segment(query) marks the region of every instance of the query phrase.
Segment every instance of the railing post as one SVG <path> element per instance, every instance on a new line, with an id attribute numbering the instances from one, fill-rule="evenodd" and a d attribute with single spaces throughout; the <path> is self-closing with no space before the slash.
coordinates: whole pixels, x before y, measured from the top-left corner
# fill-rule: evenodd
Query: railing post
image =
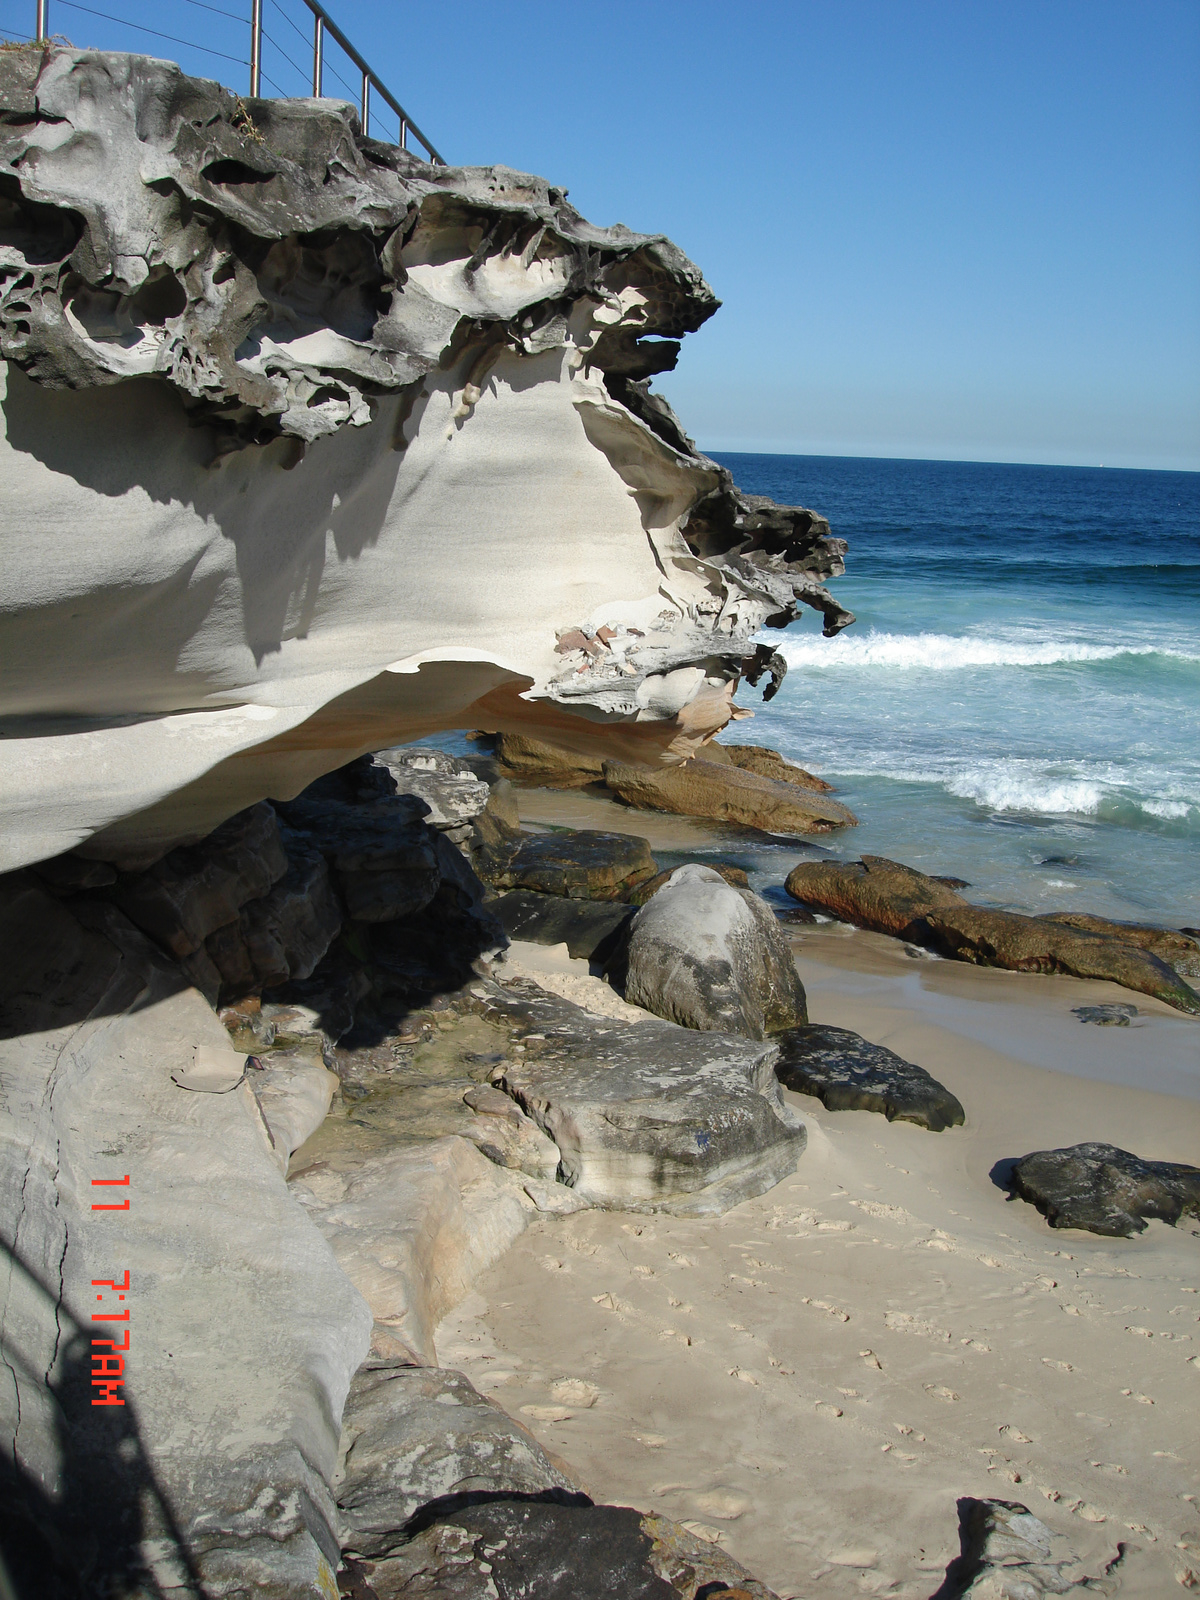
<path id="1" fill-rule="evenodd" d="M 37 0 L 36 11 L 36 40 L 43 43 L 47 37 L 47 10 L 48 0 Z"/>
<path id="2" fill-rule="evenodd" d="M 361 129 L 364 137 L 369 137 L 370 103 L 370 76 L 365 70 L 362 74 L 361 112 Z"/>
<path id="3" fill-rule="evenodd" d="M 314 36 L 313 78 L 313 95 L 317 98 L 322 98 L 323 76 L 323 47 L 324 25 L 322 18 L 318 13 L 315 17 Z"/>
<path id="4" fill-rule="evenodd" d="M 405 119 L 401 117 L 399 123 L 399 147 L 402 149 L 407 149 L 407 141 L 408 125 Z"/>
<path id="5" fill-rule="evenodd" d="M 262 0 L 251 0 L 250 84 L 250 97 L 255 98 L 260 97 L 261 89 L 262 6 Z M 39 0 L 39 4 L 45 5 L 45 0 Z"/>

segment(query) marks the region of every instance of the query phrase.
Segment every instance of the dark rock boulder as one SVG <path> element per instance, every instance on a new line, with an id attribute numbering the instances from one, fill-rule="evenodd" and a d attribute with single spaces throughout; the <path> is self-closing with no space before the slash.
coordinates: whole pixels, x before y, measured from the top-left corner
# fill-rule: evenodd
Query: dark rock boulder
<path id="1" fill-rule="evenodd" d="M 288 871 L 266 896 L 243 905 L 237 920 L 211 934 L 205 942 L 205 951 L 221 975 L 222 1003 L 265 987 L 277 987 L 291 980 L 308 978 L 341 930 L 345 918 L 325 858 L 299 835 L 287 834 Z"/>
<path id="2" fill-rule="evenodd" d="M 1099 1005 L 1074 1007 L 1072 1013 L 1080 1022 L 1102 1026 L 1130 1026 L 1132 1020 L 1138 1016 L 1137 1006 L 1120 1004 L 1103 1004 Z"/>
<path id="3" fill-rule="evenodd" d="M 363 1564 L 362 1574 L 379 1600 L 414 1600 L 421 1595 L 451 1600 L 495 1600 L 496 1594 L 516 1600 L 703 1600 L 775 1600 L 775 1596 L 718 1547 L 699 1540 L 670 1520 L 619 1506 L 498 1498 L 459 1509 L 433 1522 L 387 1560 Z"/>
<path id="4" fill-rule="evenodd" d="M 478 867 L 482 879 L 498 891 L 518 888 L 575 899 L 626 901 L 637 887 L 654 877 L 658 871 L 646 839 L 637 836 L 588 830 L 561 830 L 546 834 L 517 834 L 501 841 Z"/>
<path id="5" fill-rule="evenodd" d="M 733 1033 L 757 1040 L 807 1021 L 805 994 L 788 944 L 767 905 L 751 892 L 732 887 L 712 868 L 691 864 L 675 869 L 666 885 L 632 918 L 624 945 L 612 964 L 612 972 L 627 1000 L 687 1028 Z"/>
<path id="6" fill-rule="evenodd" d="M 420 1509 L 433 1503 L 449 1508 L 479 1494 L 532 1496 L 552 1491 L 575 1494 L 578 1487 L 551 1461 L 527 1430 L 477 1391 L 462 1373 L 370 1356 L 353 1377 L 342 1420 L 342 1463 L 333 1486 L 343 1526 L 343 1545 L 352 1556 L 379 1557 L 403 1543 Z"/>
<path id="7" fill-rule="evenodd" d="M 936 1132 L 965 1123 L 965 1112 L 955 1096 L 923 1069 L 907 1061 L 883 1046 L 872 1044 L 847 1029 L 825 1025 L 809 1025 L 791 1029 L 780 1038 L 781 1054 L 775 1068 L 779 1080 L 789 1089 L 818 1097 L 829 1110 L 865 1110 L 882 1113 L 889 1120 L 910 1121 Z"/>
<path id="8" fill-rule="evenodd" d="M 713 1215 L 768 1189 L 794 1171 L 807 1135 L 784 1103 L 774 1073 L 777 1046 L 713 1032 L 698 1033 L 663 1022 L 621 1023 L 594 1017 L 572 1003 L 525 983 L 487 984 L 484 1017 L 516 1028 L 523 1049 L 495 1069 L 492 1082 L 511 1096 L 560 1149 L 562 1180 L 591 1204 L 631 1210 L 666 1209 L 680 1214 Z"/>
<path id="9" fill-rule="evenodd" d="M 616 948 L 621 932 L 634 914 L 632 907 L 624 903 L 578 900 L 521 889 L 511 891 L 489 903 L 489 909 L 499 921 L 510 939 L 548 945 L 565 944 L 572 958 L 604 963 Z"/>
<path id="10" fill-rule="evenodd" d="M 603 768 L 605 784 L 617 797 L 632 806 L 695 817 L 708 818 L 774 833 L 797 835 L 820 834 L 858 822 L 846 807 L 816 792 L 727 763 L 695 758 L 678 767 L 644 766 L 606 760 Z"/>
<path id="11" fill-rule="evenodd" d="M 1105 931 L 1079 925 L 1076 916 L 1034 917 L 971 905 L 946 882 L 884 858 L 865 856 L 858 862 L 805 861 L 795 867 L 786 880 L 787 892 L 802 903 L 855 925 L 906 939 L 952 958 L 1009 970 L 1104 979 L 1153 996 L 1182 1011 L 1200 1015 L 1200 995 L 1141 936 L 1167 937 L 1162 930 L 1138 930 L 1088 917 Z"/>
<path id="12" fill-rule="evenodd" d="M 306 835 L 331 864 L 351 919 L 367 922 L 392 922 L 424 909 L 436 895 L 441 882 L 434 832 L 423 825 L 427 804 L 413 796 L 386 797 L 360 804 L 313 798 L 311 789 L 298 799 L 278 806 L 290 827 Z"/>
<path id="13" fill-rule="evenodd" d="M 275 812 L 268 803 L 260 803 L 233 816 L 196 845 L 177 847 L 143 873 L 124 873 L 104 892 L 138 927 L 177 958 L 195 953 L 213 931 L 237 920 L 242 905 L 265 895 L 289 870 Z"/>
<path id="14" fill-rule="evenodd" d="M 1145 1230 L 1147 1219 L 1159 1219 L 1174 1226 L 1184 1215 L 1200 1216 L 1200 1168 L 1179 1164 L 1150 1161 L 1105 1143 L 1084 1143 L 1072 1147 L 1035 1152 L 1022 1158 L 1012 1169 L 1010 1184 L 1017 1195 L 1037 1207 L 1052 1227 L 1075 1227 L 1103 1235 L 1128 1237 Z"/>

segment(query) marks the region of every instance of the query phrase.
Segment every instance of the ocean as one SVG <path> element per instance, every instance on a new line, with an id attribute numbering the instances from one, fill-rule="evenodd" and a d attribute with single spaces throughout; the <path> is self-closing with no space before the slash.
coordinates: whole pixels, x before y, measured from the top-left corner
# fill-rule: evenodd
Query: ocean
<path id="1" fill-rule="evenodd" d="M 782 690 L 765 706 L 745 687 L 738 698 L 756 713 L 723 737 L 772 746 L 832 782 L 861 825 L 811 847 L 839 858 L 870 852 L 970 881 L 972 899 L 1029 912 L 1063 909 L 1200 926 L 1200 474 L 1036 466 L 722 453 L 740 489 L 816 509 L 849 544 L 846 574 L 830 586 L 858 620 L 833 641 L 822 638 L 818 613 L 810 612 L 782 633 L 768 633 L 790 665 Z M 756 879 L 778 879 L 796 845 L 763 850 Z"/>

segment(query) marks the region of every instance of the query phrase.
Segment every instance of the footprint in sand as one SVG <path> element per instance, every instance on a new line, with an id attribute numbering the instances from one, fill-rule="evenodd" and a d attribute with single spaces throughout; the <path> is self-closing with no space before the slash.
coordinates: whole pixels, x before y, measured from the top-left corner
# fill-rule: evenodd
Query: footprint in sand
<path id="1" fill-rule="evenodd" d="M 752 1503 L 749 1497 L 729 1488 L 718 1486 L 712 1490 L 692 1496 L 693 1503 L 703 1515 L 721 1520 L 731 1521 L 739 1518 L 749 1509 Z"/>
<path id="2" fill-rule="evenodd" d="M 873 1351 L 868 1349 L 859 1352 L 860 1358 L 870 1367 L 882 1371 L 882 1364 L 878 1357 Z"/>
<path id="3" fill-rule="evenodd" d="M 728 1375 L 752 1386 L 759 1386 L 761 1381 L 759 1375 L 749 1370 L 735 1367 L 728 1370 Z"/>
<path id="4" fill-rule="evenodd" d="M 843 1415 L 843 1409 L 828 1402 L 820 1401 L 815 1403 L 815 1409 L 819 1414 L 833 1418 L 841 1418 Z"/>
<path id="5" fill-rule="evenodd" d="M 669 1442 L 667 1437 L 660 1434 L 646 1433 L 635 1433 L 631 1435 L 634 1441 L 649 1449 L 660 1449 L 665 1447 Z"/>
<path id="6" fill-rule="evenodd" d="M 884 1326 L 893 1331 L 900 1331 L 949 1341 L 952 1336 L 949 1332 L 925 1320 L 907 1313 L 889 1311 L 884 1314 Z"/>
<path id="7" fill-rule="evenodd" d="M 911 1224 L 913 1220 L 910 1214 L 902 1207 L 875 1201 L 851 1200 L 849 1203 L 874 1218 L 905 1224 Z"/>
<path id="8" fill-rule="evenodd" d="M 1026 1444 L 1036 1442 L 1013 1424 L 1004 1424 L 997 1429 L 999 1435 L 1011 1443 Z"/>
<path id="9" fill-rule="evenodd" d="M 850 1314 L 841 1308 L 822 1300 L 812 1299 L 808 1297 L 801 1297 L 801 1303 L 809 1304 L 816 1308 L 824 1311 L 835 1320 L 842 1322 L 849 1322 Z"/>
<path id="10" fill-rule="evenodd" d="M 1042 1363 L 1055 1370 L 1066 1372 L 1072 1372 L 1076 1370 L 1070 1363 L 1049 1358 L 1041 1358 Z"/>
<path id="11" fill-rule="evenodd" d="M 946 1386 L 927 1383 L 923 1386 L 931 1396 L 936 1397 L 948 1402 L 955 1402 L 961 1398 L 958 1394 Z"/>
<path id="12" fill-rule="evenodd" d="M 546 1423 L 561 1422 L 572 1419 L 574 1413 L 562 1405 L 546 1405 L 528 1404 L 520 1407 L 520 1412 L 535 1421 Z"/>
<path id="13" fill-rule="evenodd" d="M 565 1378 L 556 1381 L 550 1385 L 550 1394 L 552 1399 L 562 1405 L 578 1407 L 582 1409 L 594 1407 L 600 1396 L 600 1391 L 595 1385 L 585 1380 L 572 1378 Z"/>
<path id="14" fill-rule="evenodd" d="M 1082 1520 L 1093 1523 L 1101 1523 L 1107 1521 L 1107 1515 L 1094 1506 L 1086 1502 L 1081 1502 L 1071 1508 Z"/>

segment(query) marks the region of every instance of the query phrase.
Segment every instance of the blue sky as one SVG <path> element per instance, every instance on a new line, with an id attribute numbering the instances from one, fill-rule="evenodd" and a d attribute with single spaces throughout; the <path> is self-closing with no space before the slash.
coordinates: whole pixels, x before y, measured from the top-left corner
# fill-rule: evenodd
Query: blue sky
<path id="1" fill-rule="evenodd" d="M 686 341 L 678 370 L 658 383 L 705 448 L 1200 468 L 1200 4 L 1195 0 L 757 0 L 729 6 L 702 0 L 509 1 L 326 0 L 330 9 L 451 162 L 502 162 L 551 177 L 589 219 L 668 234 L 698 262 L 725 304 L 714 321 Z M 245 30 L 186 0 L 88 0 L 90 6 L 238 54 Z M 238 67 L 129 32 L 51 0 L 51 26 L 81 44 L 145 48 L 243 88 Z M 267 28 L 303 62 L 303 41 L 266 0 Z M 34 0 L 0 0 L 0 25 L 18 32 Z M 277 0 L 308 31 L 299 0 Z M 248 0 L 211 0 L 219 9 L 248 12 Z M 281 88 L 302 86 L 277 59 Z"/>

